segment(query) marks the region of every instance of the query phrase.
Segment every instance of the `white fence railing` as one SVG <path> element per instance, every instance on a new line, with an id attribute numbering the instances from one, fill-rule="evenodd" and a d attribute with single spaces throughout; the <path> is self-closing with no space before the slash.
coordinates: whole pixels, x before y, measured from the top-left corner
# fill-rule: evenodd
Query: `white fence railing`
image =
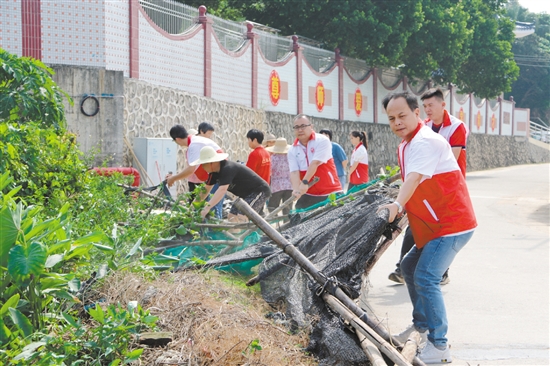
<path id="1" fill-rule="evenodd" d="M 550 128 L 541 125 L 532 121 L 530 121 L 530 137 L 545 143 L 550 144 Z"/>

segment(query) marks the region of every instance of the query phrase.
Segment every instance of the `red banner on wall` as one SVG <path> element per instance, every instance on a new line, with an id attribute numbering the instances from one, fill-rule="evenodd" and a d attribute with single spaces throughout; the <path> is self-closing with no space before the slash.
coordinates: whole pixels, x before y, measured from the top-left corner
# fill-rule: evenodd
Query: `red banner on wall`
<path id="1" fill-rule="evenodd" d="M 277 106 L 280 98 L 280 89 L 281 91 L 280 84 L 280 79 L 278 74 L 276 70 L 273 70 L 270 75 L 269 84 L 269 89 L 270 99 L 273 106 Z"/>
<path id="2" fill-rule="evenodd" d="M 355 92 L 355 98 L 354 103 L 356 115 L 359 117 L 361 114 L 363 107 L 363 102 L 361 90 L 358 87 Z"/>
<path id="3" fill-rule="evenodd" d="M 315 98 L 317 110 L 320 112 L 323 110 L 325 103 L 325 89 L 323 84 L 321 80 L 320 79 L 317 83 L 316 87 Z"/>

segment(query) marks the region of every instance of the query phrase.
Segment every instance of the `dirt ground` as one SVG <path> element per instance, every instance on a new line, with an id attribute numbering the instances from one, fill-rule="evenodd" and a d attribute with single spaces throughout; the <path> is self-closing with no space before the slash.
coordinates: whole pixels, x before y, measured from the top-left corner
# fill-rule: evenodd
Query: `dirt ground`
<path id="1" fill-rule="evenodd" d="M 188 271 L 161 274 L 158 278 L 151 280 L 134 273 L 118 273 L 110 277 L 104 284 L 101 290 L 108 303 L 126 304 L 130 301 L 138 301 L 144 309 L 149 309 L 151 314 L 159 317 L 158 325 L 161 331 L 173 332 L 173 341 L 164 347 L 145 348 L 141 360 L 142 365 L 317 365 L 316 360 L 302 349 L 308 345 L 308 331 L 304 330 L 292 335 L 285 324 L 278 324 L 276 320 L 269 319 L 265 316 L 276 311 L 261 298 L 258 285 L 247 289 L 242 279 L 220 273 L 214 270 L 204 272 Z"/>

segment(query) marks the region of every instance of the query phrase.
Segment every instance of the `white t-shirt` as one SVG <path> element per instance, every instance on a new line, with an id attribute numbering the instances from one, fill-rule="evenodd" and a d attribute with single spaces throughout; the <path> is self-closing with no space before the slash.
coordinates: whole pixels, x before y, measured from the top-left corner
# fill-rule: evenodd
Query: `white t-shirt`
<path id="1" fill-rule="evenodd" d="M 440 135 L 434 132 L 428 126 L 423 126 L 413 138 L 407 143 L 402 143 L 399 147 L 399 156 L 402 162 L 403 169 L 406 170 L 401 174 L 405 177 L 413 171 L 422 175 L 421 183 L 435 175 L 460 169 L 448 142 Z"/>
<path id="2" fill-rule="evenodd" d="M 351 156 L 350 163 L 350 165 L 352 165 L 356 162 L 357 162 L 368 165 L 368 154 L 366 149 L 364 145 L 360 144 L 353 152 Z"/>
<path id="3" fill-rule="evenodd" d="M 291 148 L 289 149 L 288 154 L 289 167 L 291 172 L 296 171 L 307 171 L 310 163 L 315 160 L 325 163 L 332 158 L 332 145 L 330 140 L 324 135 L 316 133 L 312 133 L 311 137 L 306 146 L 303 145 L 296 139 Z"/>

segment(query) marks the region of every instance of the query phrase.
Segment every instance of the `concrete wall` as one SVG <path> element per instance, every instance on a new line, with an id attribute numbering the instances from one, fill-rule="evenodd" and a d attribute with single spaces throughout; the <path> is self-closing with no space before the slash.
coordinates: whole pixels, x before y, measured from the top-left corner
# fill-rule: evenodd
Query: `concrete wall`
<path id="1" fill-rule="evenodd" d="M 103 68 L 60 65 L 49 65 L 55 72 L 53 79 L 60 87 L 70 95 L 74 102 L 72 106 L 65 100 L 65 112 L 69 130 L 77 134 L 77 140 L 83 151 L 88 153 L 94 150 L 100 150 L 95 159 L 96 166 L 106 160 L 110 166 L 119 166 L 123 165 L 124 107 L 124 77 L 122 71 L 108 71 Z M 99 111 L 94 117 L 89 117 L 81 112 L 81 103 L 84 95 L 94 94 L 99 102 Z M 95 109 L 95 103 L 90 99 L 85 102 L 85 112 Z"/>

